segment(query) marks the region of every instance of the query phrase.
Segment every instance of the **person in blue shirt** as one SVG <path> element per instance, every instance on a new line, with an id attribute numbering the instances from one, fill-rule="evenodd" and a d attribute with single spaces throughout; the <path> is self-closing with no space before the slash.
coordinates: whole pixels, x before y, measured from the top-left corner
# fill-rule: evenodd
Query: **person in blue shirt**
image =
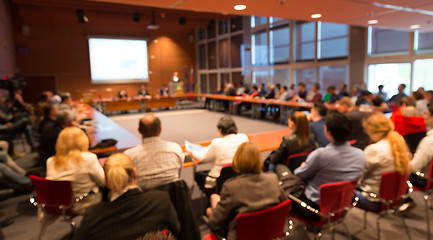
<path id="1" fill-rule="evenodd" d="M 310 119 L 310 129 L 312 134 L 314 134 L 314 137 L 319 147 L 325 147 L 328 143 L 329 145 L 329 140 L 326 138 L 324 130 L 325 123 L 325 119 L 327 112 L 327 108 L 320 102 L 316 102 L 312 108 L 311 110 Z"/>

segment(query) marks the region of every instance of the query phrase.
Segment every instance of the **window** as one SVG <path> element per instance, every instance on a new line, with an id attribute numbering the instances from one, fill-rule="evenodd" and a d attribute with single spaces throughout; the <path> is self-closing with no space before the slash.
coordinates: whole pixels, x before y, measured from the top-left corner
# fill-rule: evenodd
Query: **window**
<path id="1" fill-rule="evenodd" d="M 268 80 L 268 71 L 254 71 L 253 74 L 253 84 L 257 85 L 258 86 L 262 83 L 267 84 Z"/>
<path id="2" fill-rule="evenodd" d="M 239 16 L 235 17 L 230 19 L 230 26 L 231 32 L 233 32 L 237 31 L 242 30 L 243 26 L 243 17 Z"/>
<path id="3" fill-rule="evenodd" d="M 272 24 L 276 22 L 282 21 L 286 19 L 282 18 L 270 17 L 269 19 L 269 23 Z"/>
<path id="4" fill-rule="evenodd" d="M 228 39 L 221 39 L 223 40 L 219 40 L 219 67 L 221 68 L 225 68 L 229 67 L 229 43 Z"/>
<path id="5" fill-rule="evenodd" d="M 315 22 L 298 22 L 297 24 L 296 22 L 295 33 L 295 60 L 298 61 L 313 60 L 315 57 Z"/>
<path id="6" fill-rule="evenodd" d="M 317 58 L 320 59 L 347 57 L 348 53 L 348 26 L 343 24 L 326 23 L 322 22 L 318 22 L 318 41 Z"/>
<path id="7" fill-rule="evenodd" d="M 276 27 L 271 29 L 269 33 L 270 51 L 270 65 L 279 64 L 285 64 L 289 63 L 290 41 L 290 33 L 289 28 L 287 24 L 284 24 L 284 25 Z"/>
<path id="8" fill-rule="evenodd" d="M 294 77 L 295 81 L 294 82 L 296 85 L 302 82 L 303 83 L 307 86 L 306 87 L 307 91 L 310 90 L 316 81 L 316 72 L 314 68 L 310 68 L 312 69 L 296 69 L 294 72 L 295 76 Z"/>
<path id="9" fill-rule="evenodd" d="M 347 84 L 348 82 L 348 66 L 344 65 L 342 66 L 323 66 L 319 67 L 319 82 L 321 86 L 321 90 L 322 94 L 326 94 L 328 86 L 335 86 L 337 90 L 341 84 Z"/>
<path id="10" fill-rule="evenodd" d="M 282 86 L 288 86 L 289 84 L 289 69 L 274 69 L 270 70 L 271 83 L 273 84 L 277 84 L 278 83 Z"/>
<path id="11" fill-rule="evenodd" d="M 387 29 L 368 27 L 368 55 L 381 54 L 406 53 L 408 53 L 409 49 L 409 32 Z"/>
<path id="12" fill-rule="evenodd" d="M 378 85 L 384 85 L 383 91 L 390 97 L 398 92 L 397 89 L 399 84 L 406 84 L 408 89 L 410 82 L 410 73 L 411 63 L 387 63 L 385 64 L 376 64 L 368 66 L 368 90 L 373 93 L 376 93 Z"/>
<path id="13" fill-rule="evenodd" d="M 219 20 L 219 29 L 218 27 L 219 31 L 218 30 L 219 35 L 220 35 L 228 33 L 228 20 Z"/>
<path id="14" fill-rule="evenodd" d="M 207 76 L 206 74 L 200 74 L 200 87 L 201 93 L 208 93 L 208 89 Z"/>
<path id="15" fill-rule="evenodd" d="M 252 48 L 252 65 L 258 66 L 259 65 L 267 65 L 268 63 L 268 49 L 267 36 L 267 32 L 265 31 L 260 31 L 262 32 L 257 32 L 252 34 L 251 44 Z"/>
<path id="16" fill-rule="evenodd" d="M 416 53 L 419 53 L 425 51 L 433 51 L 433 32 L 422 32 L 416 31 L 415 34 L 414 45 L 414 49 Z"/>
<path id="17" fill-rule="evenodd" d="M 267 17 L 252 16 L 251 19 L 251 28 L 254 28 L 258 26 L 263 25 L 267 23 Z"/>
<path id="18" fill-rule="evenodd" d="M 207 27 L 207 37 L 208 39 L 215 38 L 216 36 L 216 22 L 215 20 L 211 20 L 208 26 Z"/>
<path id="19" fill-rule="evenodd" d="M 199 65 L 199 69 L 206 69 L 206 51 L 205 44 L 200 44 L 198 48 Z"/>
<path id="20" fill-rule="evenodd" d="M 208 43 L 208 59 L 209 69 L 216 69 L 217 67 L 217 61 L 216 57 L 217 53 L 216 48 L 216 42 L 214 41 Z"/>
<path id="21" fill-rule="evenodd" d="M 419 87 L 424 87 L 425 90 L 431 90 L 433 89 L 432 84 L 433 68 L 432 69 L 433 63 L 433 59 L 417 59 L 419 60 L 415 60 L 414 64 L 413 77 L 412 91 L 416 91 Z"/>
<path id="22" fill-rule="evenodd" d="M 236 35 L 231 37 L 231 67 L 242 67 L 242 62 L 244 49 L 243 40 L 243 35 Z"/>
<path id="23" fill-rule="evenodd" d="M 205 33 L 205 29 L 198 29 L 198 39 L 199 41 L 204 40 L 205 40 L 206 37 Z"/>

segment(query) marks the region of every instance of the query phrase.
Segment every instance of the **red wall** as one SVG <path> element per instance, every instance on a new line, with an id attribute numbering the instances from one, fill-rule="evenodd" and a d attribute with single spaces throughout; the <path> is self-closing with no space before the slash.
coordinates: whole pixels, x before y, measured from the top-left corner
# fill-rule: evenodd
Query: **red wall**
<path id="1" fill-rule="evenodd" d="M 75 12 L 76 8 L 35 6 L 21 4 L 15 6 L 17 23 L 15 27 L 15 35 L 17 47 L 24 49 L 16 53 L 17 65 L 23 75 L 33 79 L 46 76 L 54 76 L 57 81 L 57 90 L 70 92 L 74 98 L 81 98 L 83 93 L 90 92 L 95 92 L 94 97 L 108 97 L 117 92 L 121 87 L 125 88 L 130 96 L 135 96 L 139 88 L 139 84 L 109 85 L 91 85 L 87 36 L 92 35 L 114 37 L 133 37 L 144 38 L 148 40 L 150 80 L 148 90 L 155 95 L 163 83 L 168 83 L 174 71 L 178 71 L 183 80 L 184 72 L 195 66 L 195 44 L 193 40 L 193 28 L 181 26 L 175 21 L 166 20 L 159 30 L 147 30 L 146 26 L 150 21 L 150 17 L 142 17 L 141 21 L 137 23 L 132 21 L 132 15 L 110 11 L 84 10 L 90 21 L 88 24 L 79 24 Z M 28 33 L 22 32 L 22 25 L 28 28 Z"/>

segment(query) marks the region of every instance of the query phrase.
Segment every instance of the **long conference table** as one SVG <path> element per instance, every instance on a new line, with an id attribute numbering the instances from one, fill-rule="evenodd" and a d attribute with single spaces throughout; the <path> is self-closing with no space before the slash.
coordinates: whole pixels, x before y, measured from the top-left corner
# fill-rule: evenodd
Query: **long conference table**
<path id="1" fill-rule="evenodd" d="M 141 140 L 100 112 L 86 104 L 79 104 L 78 109 L 79 113 L 82 118 L 88 118 L 92 124 L 81 126 L 86 129 L 92 146 L 93 146 L 105 139 L 113 138 L 118 141 L 116 145 L 111 147 L 92 149 L 91 152 L 98 154 L 108 154 L 122 151 L 141 144 Z M 290 129 L 286 129 L 282 130 L 272 131 L 247 135 L 249 140 L 257 146 L 261 152 L 273 150 L 277 149 L 281 142 L 283 137 L 291 134 Z M 185 162 L 182 167 L 188 167 L 193 166 L 193 162 Z M 210 141 L 195 143 L 204 146 L 209 146 Z M 184 145 L 182 148 L 185 151 Z"/>

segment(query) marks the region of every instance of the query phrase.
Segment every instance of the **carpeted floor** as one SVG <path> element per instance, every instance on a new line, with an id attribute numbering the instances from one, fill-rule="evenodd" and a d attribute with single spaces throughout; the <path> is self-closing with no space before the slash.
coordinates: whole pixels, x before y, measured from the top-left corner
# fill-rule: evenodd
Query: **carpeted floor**
<path id="1" fill-rule="evenodd" d="M 188 140 L 193 142 L 208 141 L 217 136 L 216 124 L 218 120 L 224 114 L 202 110 L 183 110 L 179 111 L 172 111 L 154 112 L 161 119 L 163 130 L 161 138 L 183 144 L 184 140 Z M 2 219 L 12 217 L 15 221 L 15 223 L 4 228 L 3 232 L 7 240 L 29 240 L 37 239 L 37 235 L 39 231 L 39 227 L 36 215 L 36 210 L 28 201 L 29 195 L 22 195 L 16 197 L 10 198 L 0 203 L 0 211 L 4 212 Z M 412 239 L 427 239 L 425 211 L 423 198 L 421 192 L 414 192 L 413 197 L 418 206 L 404 217 L 410 229 Z M 240 131 L 248 134 L 281 129 L 286 128 L 286 126 L 266 121 L 252 120 L 248 118 L 234 116 Z M 408 239 L 401 222 L 398 218 L 392 216 L 381 219 L 382 239 L 391 240 Z M 53 224 L 49 226 L 45 235 L 44 239 L 55 240 L 62 239 L 69 231 L 69 225 L 58 220 Z M 128 130 L 137 135 L 138 119 L 144 114 L 130 114 L 110 117 L 115 121 Z M 362 221 L 363 213 L 361 210 L 354 208 L 349 213 L 345 221 L 349 227 L 349 231 L 352 233 L 362 228 Z M 376 239 L 376 223 L 377 215 L 373 214 L 368 214 L 368 223 L 367 230 L 357 235 L 354 239 Z M 307 239 L 307 236 L 313 237 L 312 233 L 306 233 L 303 229 L 303 225 L 295 224 L 295 230 L 289 239 Z M 17 163 L 26 168 L 30 167 L 34 161 L 36 155 L 32 154 L 17 160 Z M 192 168 L 187 168 L 182 171 L 181 177 L 187 181 L 188 185 L 194 184 L 192 178 Z M 196 187 L 192 195 L 195 206 L 200 206 L 200 193 Z M 344 228 L 338 226 L 337 230 L 336 239 L 346 239 L 342 233 Z M 201 228 L 203 235 L 209 231 L 203 223 Z M 209 164 L 199 166 L 199 169 L 211 168 Z M 433 210 L 429 210 L 430 219 L 433 219 Z M 326 234 L 323 239 L 331 239 L 331 235 Z M 199 214 L 203 209 L 196 207 L 196 210 Z M 270 153 L 262 153 L 263 158 Z M 77 217 L 77 222 L 80 222 L 81 217 Z"/>

